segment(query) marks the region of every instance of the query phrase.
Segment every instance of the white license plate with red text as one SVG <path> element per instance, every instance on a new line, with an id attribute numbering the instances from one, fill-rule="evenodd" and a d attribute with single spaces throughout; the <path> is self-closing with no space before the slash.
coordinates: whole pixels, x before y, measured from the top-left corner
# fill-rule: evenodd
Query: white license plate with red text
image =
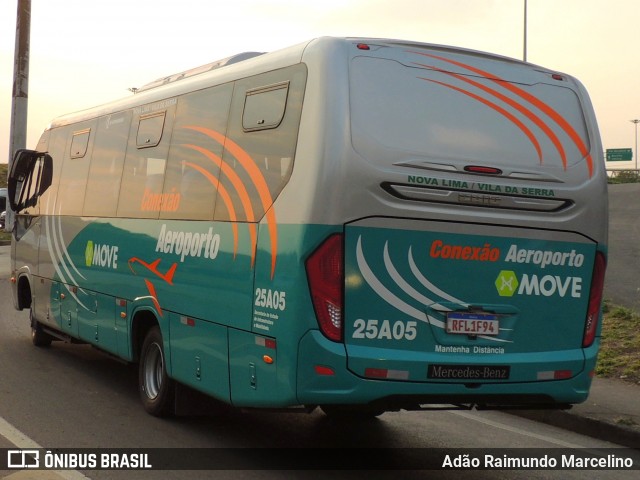
<path id="1" fill-rule="evenodd" d="M 499 335 L 499 323 L 498 316 L 494 314 L 477 313 L 467 312 L 450 312 L 447 314 L 446 329 L 447 333 L 453 334 L 476 335 L 491 335 L 495 336 Z"/>

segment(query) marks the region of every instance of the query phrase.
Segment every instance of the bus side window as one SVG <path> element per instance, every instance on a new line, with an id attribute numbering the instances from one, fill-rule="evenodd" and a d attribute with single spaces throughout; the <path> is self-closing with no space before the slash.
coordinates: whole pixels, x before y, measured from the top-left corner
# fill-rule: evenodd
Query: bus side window
<path id="1" fill-rule="evenodd" d="M 77 158 L 81 158 L 85 156 L 88 148 L 89 141 L 91 130 L 90 128 L 77 132 L 74 132 L 72 139 L 70 150 L 70 157 L 73 159 Z"/>
<path id="2" fill-rule="evenodd" d="M 262 130 L 276 128 L 280 125 L 284 116 L 289 86 L 289 82 L 284 82 L 274 85 L 258 88 L 246 92 L 245 102 L 242 120 L 243 130 L 248 131 Z"/>
<path id="3" fill-rule="evenodd" d="M 140 118 L 136 140 L 136 144 L 138 148 L 146 148 L 158 146 L 162 138 L 166 111 L 162 112 L 154 113 L 149 115 L 141 116 Z"/>
<path id="4" fill-rule="evenodd" d="M 135 109 L 131 125 L 128 146 L 121 181 L 117 213 L 118 217 L 143 218 L 158 218 L 161 207 L 165 170 L 168 154 L 176 102 L 174 98 L 159 103 L 146 106 Z"/>
<path id="5" fill-rule="evenodd" d="M 195 220 L 213 220 L 218 191 L 223 145 L 220 140 L 226 133 L 228 114 L 234 85 L 230 83 L 197 91 L 180 97 L 178 102 L 164 186 L 160 218 L 171 218 Z M 224 191 L 222 202 L 227 202 L 228 192 Z"/>
<path id="6" fill-rule="evenodd" d="M 128 111 L 106 116 L 99 119 L 92 155 L 83 214 L 87 216 L 112 217 L 116 215 L 120 185 L 132 113 Z"/>
<path id="7" fill-rule="evenodd" d="M 63 215 L 82 215 L 85 193 L 90 161 L 92 143 L 95 136 L 95 120 L 89 123 L 74 126 L 67 144 L 67 148 L 64 155 L 59 189 L 56 201 L 56 213 Z"/>
<path id="8" fill-rule="evenodd" d="M 231 167 L 244 186 L 251 201 L 253 221 L 259 221 L 270 206 L 269 201 L 274 201 L 289 180 L 293 167 L 307 72 L 305 66 L 301 64 L 236 81 L 230 116 L 227 136 L 242 149 L 245 157 L 249 156 L 254 167 L 250 172 L 238 157 L 238 153 L 225 149 L 223 161 Z M 234 193 L 235 187 L 229 176 L 220 175 L 220 183 L 224 189 Z M 224 205 L 217 201 L 215 219 L 226 219 Z M 236 211 L 245 212 L 243 202 L 233 201 L 237 206 Z M 265 185 L 269 195 L 264 193 Z"/>

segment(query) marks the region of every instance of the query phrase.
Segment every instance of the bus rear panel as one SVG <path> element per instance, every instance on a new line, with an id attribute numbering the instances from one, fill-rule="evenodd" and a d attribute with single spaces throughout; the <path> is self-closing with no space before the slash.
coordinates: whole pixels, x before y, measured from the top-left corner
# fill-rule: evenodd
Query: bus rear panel
<path id="1" fill-rule="evenodd" d="M 462 403 L 493 407 L 560 407 L 586 400 L 596 361 L 602 288 L 606 263 L 607 213 L 606 180 L 597 128 L 586 92 L 573 77 L 515 61 L 475 52 L 371 40 L 350 45 L 348 166 L 342 181 L 334 182 L 346 219 L 342 234 L 344 264 L 342 297 L 326 300 L 324 314 L 316 302 L 316 315 L 340 318 L 321 335 L 312 331 L 302 340 L 298 390 L 302 402 L 335 402 L 340 394 L 350 402 L 363 402 L 386 408 L 435 403 Z"/>

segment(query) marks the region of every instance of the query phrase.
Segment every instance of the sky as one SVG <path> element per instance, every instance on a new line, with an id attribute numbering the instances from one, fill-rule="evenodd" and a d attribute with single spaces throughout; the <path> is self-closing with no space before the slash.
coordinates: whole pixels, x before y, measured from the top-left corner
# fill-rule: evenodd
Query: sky
<path id="1" fill-rule="evenodd" d="M 524 0 L 324 0 L 317 2 L 306 0 L 32 0 L 27 148 L 34 148 L 39 136 L 53 118 L 131 95 L 129 88 L 142 86 L 152 80 L 246 51 L 273 51 L 320 36 L 358 36 L 392 38 L 469 48 L 522 59 L 524 38 Z M 636 127 L 630 120 L 640 118 L 640 0 L 527 0 L 527 61 L 575 76 L 587 87 L 595 109 L 604 148 L 635 148 Z M 0 163 L 8 162 L 17 0 L 0 0 Z M 608 168 L 635 168 L 635 153 L 633 162 L 608 162 Z"/>

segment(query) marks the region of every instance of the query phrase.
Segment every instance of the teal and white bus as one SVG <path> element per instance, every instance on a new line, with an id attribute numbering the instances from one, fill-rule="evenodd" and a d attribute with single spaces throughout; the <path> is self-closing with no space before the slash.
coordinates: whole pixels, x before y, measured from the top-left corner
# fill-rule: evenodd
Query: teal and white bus
<path id="1" fill-rule="evenodd" d="M 34 345 L 47 346 L 54 340 L 88 343 L 128 362 L 138 362 L 140 395 L 146 411 L 155 415 L 171 414 L 184 385 L 234 406 L 262 408 L 321 407 L 330 414 L 376 415 L 389 410 L 427 408 L 431 404 L 485 408 L 564 408 L 587 399 L 597 357 L 608 230 L 606 175 L 594 112 L 584 87 L 572 76 L 508 58 L 458 48 L 382 39 L 320 38 L 273 53 L 245 54 L 155 81 L 122 100 L 53 120 L 34 150 L 18 151 L 10 171 L 9 196 L 13 210 L 12 277 L 15 308 L 29 310 Z"/>

